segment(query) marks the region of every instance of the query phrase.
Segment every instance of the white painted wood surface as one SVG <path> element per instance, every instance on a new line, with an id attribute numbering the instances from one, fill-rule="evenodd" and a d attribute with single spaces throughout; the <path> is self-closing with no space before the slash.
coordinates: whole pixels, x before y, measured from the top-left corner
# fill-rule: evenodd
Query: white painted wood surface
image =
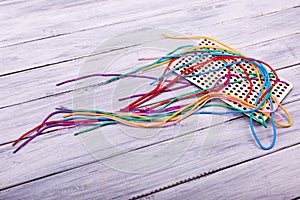
<path id="1" fill-rule="evenodd" d="M 152 196 L 158 199 L 165 199 L 171 196 L 175 199 L 183 199 L 188 196 L 191 199 L 196 199 L 200 198 L 209 199 L 259 199 L 291 199 L 296 198 L 299 191 L 299 185 L 300 173 L 298 156 L 300 152 L 300 146 L 299 145 L 282 150 L 273 154 L 262 157 L 224 170 L 220 173 L 218 173 L 192 181 L 162 192 L 157 193 Z M 221 190 L 223 192 L 217 192 Z"/>
<path id="2" fill-rule="evenodd" d="M 300 72 L 299 63 L 300 49 L 299 42 L 299 2 L 294 0 L 278 1 L 239 1 L 235 0 L 221 1 L 175 1 L 171 3 L 164 0 L 154 1 L 49 1 L 38 0 L 34 1 L 0 1 L 0 8 L 0 77 L 1 98 L 0 105 L 0 150 L 1 154 L 0 165 L 0 199 L 70 199 L 75 197 L 81 199 L 126 199 L 136 197 L 148 199 L 184 199 L 188 198 L 199 199 L 239 199 L 243 198 L 288 199 L 300 197 L 299 171 L 300 163 L 298 158 L 300 141 L 299 136 L 299 76 Z M 294 83 L 295 87 L 284 101 L 294 120 L 294 125 L 287 129 L 279 128 L 276 147 L 270 151 L 263 151 L 257 148 L 250 133 L 247 117 L 240 115 L 228 116 L 224 124 L 223 132 L 213 150 L 202 160 L 197 157 L 209 130 L 206 125 L 211 119 L 206 117 L 200 131 L 186 130 L 186 134 L 178 136 L 184 141 L 194 132 L 196 136 L 192 145 L 176 162 L 169 166 L 147 174 L 132 174 L 118 171 L 105 166 L 101 162 L 97 162 L 84 148 L 78 137 L 72 136 L 72 130 L 68 130 L 42 135 L 17 154 L 12 154 L 11 142 L 23 132 L 41 121 L 45 114 L 51 112 L 55 106 L 72 104 L 72 86 L 63 86 L 55 89 L 55 84 L 63 80 L 76 76 L 81 66 L 94 50 L 98 44 L 125 29 L 134 30 L 144 27 L 165 28 L 185 34 L 200 34 L 214 37 L 232 45 L 249 55 L 265 60 L 278 70 L 278 74 Z M 112 136 L 115 142 L 126 149 L 127 153 L 107 155 L 105 159 L 114 162 L 128 162 L 129 152 L 145 152 L 161 148 L 171 140 L 173 135 L 167 133 L 148 140 L 138 141 L 113 131 Z M 270 142 L 270 131 L 257 127 L 265 143 Z M 110 87 L 103 88 L 105 94 L 110 94 Z M 103 107 L 110 105 L 108 101 L 103 103 Z"/>

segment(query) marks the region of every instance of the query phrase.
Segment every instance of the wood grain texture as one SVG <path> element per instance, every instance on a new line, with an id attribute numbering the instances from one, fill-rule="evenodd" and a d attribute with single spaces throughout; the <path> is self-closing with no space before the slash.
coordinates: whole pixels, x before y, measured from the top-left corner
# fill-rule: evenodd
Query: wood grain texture
<path id="1" fill-rule="evenodd" d="M 183 1 L 175 0 L 170 4 L 164 0 L 152 1 L 96 1 L 21 1 L 0 1 L 0 77 L 1 109 L 0 120 L 0 199 L 75 199 L 126 199 L 136 197 L 148 199 L 180 199 L 191 198 L 196 199 L 235 198 L 291 199 L 300 196 L 298 183 L 300 162 L 298 158 L 300 141 L 298 136 L 299 130 L 299 66 L 299 25 L 295 19 L 299 18 L 299 2 L 295 0 L 281 1 L 239 1 L 235 0 L 219 1 L 189 1 L 189 5 Z M 137 30 L 142 27 L 165 28 L 184 34 L 200 34 L 215 37 L 239 49 L 249 55 L 266 61 L 278 70 L 279 75 L 293 82 L 295 86 L 283 103 L 293 116 L 294 125 L 287 129 L 279 128 L 276 147 L 269 151 L 261 151 L 255 144 L 250 132 L 248 118 L 242 115 L 227 116 L 221 124 L 214 122 L 210 116 L 203 118 L 198 129 L 191 129 L 188 123 L 184 124 L 182 134 L 175 136 L 171 129 L 148 139 L 136 139 L 110 127 L 104 127 L 104 132 L 109 133 L 112 142 L 124 150 L 121 154 L 112 151 L 101 159 L 103 163 L 132 164 L 134 170 L 144 170 L 155 164 L 156 157 L 152 157 L 140 163 L 130 159 L 131 153 L 146 153 L 162 149 L 177 137 L 183 143 L 194 135 L 192 144 L 181 157 L 170 165 L 149 173 L 134 174 L 118 171 L 96 161 L 87 151 L 79 138 L 72 135 L 73 130 L 66 130 L 42 135 L 17 154 L 12 154 L 11 142 L 24 131 L 39 123 L 46 113 L 50 112 L 59 105 L 72 106 L 73 86 L 54 87 L 55 83 L 76 76 L 84 61 L 98 57 L 91 55 L 100 42 L 117 34 L 122 30 Z M 211 128 L 222 126 L 222 131 L 215 146 L 205 158 L 199 158 L 199 153 L 207 146 L 205 142 Z M 108 108 L 110 104 L 112 86 L 102 87 L 102 108 Z M 270 129 L 256 127 L 264 143 L 268 143 L 271 138 Z M 104 47 L 97 53 L 105 55 L 119 53 L 114 47 Z M 123 67 L 113 68 L 112 72 L 126 70 L 126 62 Z M 78 100 L 85 103 L 88 99 L 83 96 Z M 131 44 L 122 46 L 132 50 Z M 172 159 L 166 156 L 165 161 Z M 108 150 L 103 147 L 100 151 Z"/>
<path id="2" fill-rule="evenodd" d="M 72 84 L 64 86 L 56 87 L 55 84 L 61 81 L 76 77 L 78 76 L 79 69 L 83 66 L 83 61 L 74 61 L 67 64 L 64 63 L 44 69 L 31 70 L 22 74 L 17 74 L 0 78 L 0 86 L 2 94 L 7 97 L 1 101 L 0 108 L 10 107 L 14 105 L 47 97 L 60 94 L 68 91 L 71 92 L 73 88 Z M 268 60 L 273 63 L 274 68 L 278 68 L 295 64 L 299 58 L 299 50 L 298 43 L 296 41 L 300 36 L 297 34 L 282 38 L 246 47 L 239 48 L 249 55 L 257 54 L 257 49 L 259 49 L 266 54 L 259 56 L 264 60 Z M 109 69 L 113 72 L 121 71 L 115 68 Z M 65 65 L 72 66 L 71 70 Z M 26 88 L 36 88 L 33 90 L 29 90 Z M 47 74 L 47 79 L 42 78 Z M 123 66 L 129 66 L 125 62 Z M 277 52 L 271 50 L 275 48 Z M 287 49 L 293 49 L 290 51 Z"/>
<path id="3" fill-rule="evenodd" d="M 298 126 L 294 126 L 289 129 L 279 129 L 278 134 L 278 141 L 275 148 L 268 152 L 259 150 L 253 143 L 253 139 L 249 134 L 245 134 L 245 130 L 238 127 L 243 126 L 248 126 L 248 121 L 243 118 L 237 121 L 229 123 L 224 130 L 224 134 L 220 135 L 218 143 L 206 158 L 202 160 L 197 159 L 199 148 L 202 145 L 206 135 L 202 130 L 198 132 L 193 144 L 179 160 L 167 168 L 146 174 L 131 174 L 120 172 L 110 168 L 105 167 L 102 163 L 96 162 L 92 162 L 86 165 L 78 167 L 56 174 L 51 174 L 45 177 L 25 183 L 15 187 L 1 191 L 1 195 L 5 196 L 10 195 L 13 197 L 38 198 L 42 196 L 49 199 L 54 193 L 56 198 L 61 197 L 69 199 L 74 198 L 75 195 L 80 194 L 87 198 L 103 198 L 107 199 L 124 197 L 122 198 L 128 198 L 150 192 L 156 189 L 165 187 L 186 179 L 192 177 L 206 173 L 214 174 L 214 172 L 232 165 L 237 165 L 246 161 L 277 150 L 285 146 L 299 144 L 296 140 L 299 130 Z M 292 114 L 296 120 L 299 117 L 299 102 L 294 103 L 286 108 L 298 107 Z M 126 162 L 126 156 L 113 157 L 120 162 Z M 262 130 L 261 135 L 268 135 L 269 130 Z M 295 190 L 291 195 L 298 195 Z M 47 168 L 42 169 L 52 168 L 48 163 Z M 52 150 L 52 156 L 56 151 Z M 236 131 L 228 132 L 232 129 Z M 24 166 L 22 167 L 30 168 L 30 164 L 28 167 Z M 39 192 L 30 192 L 33 190 Z M 237 127 L 231 129 L 229 127 Z"/>
<path id="4" fill-rule="evenodd" d="M 74 94 L 72 91 L 73 85 L 57 87 L 53 84 L 65 79 L 77 77 L 78 71 L 72 73 L 72 71 L 58 66 L 58 69 L 49 68 L 49 70 L 41 69 L 37 71 L 32 71 L 26 72 L 22 78 L 18 78 L 20 75 L 11 75 L 16 78 L 2 77 L 7 81 L 0 81 L 2 91 L 8 98 L 1 101 L 8 104 L 11 103 L 13 105 L 2 109 L 2 112 L 6 115 L 1 115 L 0 126 L 0 131 L 8 133 L 0 138 L 1 144 L 14 140 L 22 132 L 29 129 L 39 123 L 46 113 L 50 113 L 57 106 L 63 105 L 68 106 L 72 104 L 72 99 Z M 259 49 L 267 54 L 266 56 L 260 56 L 265 60 L 269 60 L 275 63 L 285 62 L 288 65 L 276 65 L 274 66 L 282 67 L 294 64 L 298 59 L 300 49 L 296 41 L 299 36 L 298 34 L 251 46 L 248 48 L 241 48 L 241 50 L 249 54 L 257 54 L 257 49 Z M 24 123 L 20 121 L 16 123 L 14 120 L 18 115 L 18 110 L 22 110 L 24 114 L 29 115 L 34 112 L 35 117 L 31 117 Z M 282 76 L 295 83 L 297 82 L 297 76 L 290 76 L 289 71 L 284 69 Z M 112 93 L 110 88 L 100 87 L 98 91 L 108 95 Z M 280 56 L 288 57 L 292 54 L 296 56 L 292 59 L 285 59 Z M 297 71 L 294 75 L 298 74 L 298 67 L 294 67 L 292 71 Z M 104 108 L 108 106 L 109 102 L 104 102 L 103 107 Z M 293 99 L 294 90 L 290 96 L 289 94 L 289 99 Z M 27 87 L 36 89 L 33 90 L 27 90 Z M 45 74 L 50 78 L 44 79 Z M 27 100 L 28 102 L 23 105 L 23 102 Z M 294 49 L 291 51 L 287 51 L 287 49 Z M 276 48 L 277 52 L 272 50 Z M 66 77 L 61 80 L 60 77 Z M 62 74 L 59 76 L 55 75 L 57 74 Z M 110 87 L 112 88 L 116 86 L 114 85 Z M 18 103 L 15 106 L 13 103 Z M 128 66 L 125 63 L 124 66 Z"/>
<path id="5" fill-rule="evenodd" d="M 99 29 L 128 22 L 133 22 L 147 18 L 152 18 L 158 15 L 167 15 L 170 13 L 174 16 L 178 14 L 173 12 L 184 12 L 189 11 L 189 13 L 194 14 L 192 18 L 201 18 L 207 22 L 212 22 L 210 12 L 219 12 L 218 21 L 233 19 L 239 17 L 243 17 L 272 12 L 299 5 L 296 0 L 280 1 L 275 4 L 268 0 L 262 2 L 254 1 L 241 2 L 236 0 L 218 1 L 189 1 L 189 4 L 183 1 L 172 1 L 172 5 L 164 0 L 148 1 L 138 2 L 140 1 L 105 1 L 101 0 L 89 1 L 59 1 L 51 2 L 44 0 L 37 1 L 14 1 L 4 2 L 0 5 L 1 13 L 0 18 L 2 27 L 12 24 L 16 25 L 9 29 L 3 29 L 0 34 L 1 42 L 1 46 L 6 46 L 18 44 L 70 34 L 76 32 L 87 31 L 93 29 Z M 225 12 L 228 10 L 235 10 L 235 13 Z M 22 16 L 26 19 L 21 20 L 20 16 Z"/>
<path id="6" fill-rule="evenodd" d="M 61 87 L 55 88 L 55 83 L 77 76 L 79 70 L 82 66 L 85 60 L 90 58 L 75 60 L 76 61 L 65 62 L 47 67 L 33 70 L 30 70 L 20 74 L 19 73 L 8 76 L 0 77 L 0 87 L 3 95 L 7 95 L 6 99 L 2 101 L 0 107 L 4 107 L 51 95 L 64 92 L 71 87 Z M 262 29 L 255 34 L 245 37 L 243 42 L 241 38 L 238 39 L 240 43 L 235 45 L 241 50 L 254 57 L 259 58 L 271 64 L 275 69 L 284 66 L 297 64 L 300 49 L 299 44 L 297 41 L 300 37 L 298 33 L 292 33 L 287 35 L 278 35 L 274 39 L 274 34 L 268 34 L 267 36 L 263 36 L 263 25 Z M 220 31 L 223 35 L 222 38 L 225 35 L 231 35 L 230 30 L 233 30 L 235 26 L 241 26 L 241 21 L 234 21 L 236 22 L 225 23 L 221 26 L 208 27 L 206 32 L 212 32 L 213 28 Z M 277 14 L 277 18 L 288 18 L 294 15 L 297 12 L 292 12 L 288 10 Z M 290 24 L 286 25 L 285 32 L 283 26 L 281 29 L 283 34 L 287 34 L 288 27 L 294 27 L 296 32 L 297 27 L 294 21 Z M 268 25 L 269 27 L 278 26 L 281 22 L 272 20 L 273 14 Z M 255 25 L 259 19 L 253 19 L 247 24 L 251 27 Z M 247 29 L 241 29 L 240 35 L 244 35 L 247 33 Z M 21 98 L 10 98 L 16 96 L 18 92 Z M 41 79 L 46 73 L 48 78 L 49 79 Z M 37 88 L 38 89 L 29 91 L 26 88 Z M 232 43 L 235 43 L 235 40 L 238 36 L 233 37 Z M 97 57 L 105 56 L 106 54 L 94 56 Z M 110 69 L 113 71 L 117 71 L 120 69 Z M 260 21 L 266 21 L 263 17 Z M 226 27 L 232 27 L 227 30 Z M 251 38 L 257 38 L 260 40 L 253 39 Z M 260 48 L 260 52 L 256 50 Z M 36 57 L 33 53 L 32 57 Z M 24 87 L 24 83 L 26 83 L 26 87 Z M 10 89 L 14 86 L 14 90 Z M 227 31 L 221 31 L 225 29 Z M 23 92 L 24 89 L 27 92 Z M 254 30 L 259 30 L 258 28 Z"/>
<path id="7" fill-rule="evenodd" d="M 300 163 L 298 156 L 300 152 L 300 144 L 293 147 L 270 155 L 268 155 L 260 158 L 222 171 L 203 178 L 186 183 L 168 190 L 154 194 L 150 199 L 182 199 L 188 196 L 192 199 L 255 199 L 264 199 L 268 198 L 273 199 L 291 199 L 299 197 L 299 193 L 300 185 L 299 181 L 300 177 L 300 168 L 299 170 Z M 222 193 L 219 192 L 221 189 Z"/>
<path id="8" fill-rule="evenodd" d="M 40 184 L 34 182 L 27 185 L 25 180 L 40 179 L 44 176 L 48 176 L 56 184 L 57 181 L 67 179 L 64 175 L 66 170 L 69 177 L 77 173 L 80 178 L 82 171 L 89 169 L 97 171 L 85 180 L 79 179 L 83 182 L 93 179 L 92 183 L 95 183 L 96 179 L 101 179 L 102 176 L 106 177 L 105 173 L 115 180 L 119 176 L 125 176 L 133 180 L 126 183 L 134 184 L 135 191 L 127 194 L 130 196 L 136 195 L 166 185 L 174 183 L 187 177 L 204 173 L 254 157 L 268 153 L 258 149 L 254 143 L 253 139 L 250 135 L 248 121 L 246 117 L 238 117 L 234 116 L 226 120 L 224 133 L 220 137 L 217 145 L 205 160 L 196 159 L 204 140 L 208 133 L 208 128 L 197 132 L 197 136 L 192 146 L 182 158 L 171 166 L 154 173 L 137 175 L 124 173 L 115 171 L 115 179 L 111 173 L 112 169 L 106 167 L 99 163 L 95 163 L 95 161 L 86 151 L 83 147 L 78 138 L 70 136 L 70 132 L 61 132 L 58 134 L 49 134 L 38 139 L 19 153 L 14 155 L 11 154 L 12 150 L 10 146 L 1 146 L 1 152 L 6 152 L 3 161 L 4 171 L 11 169 L 12 173 L 2 173 L 3 186 L 8 185 L 21 184 L 21 191 L 27 191 L 23 188 L 31 189 L 39 186 Z M 291 145 L 300 141 L 294 139 L 297 138 L 298 126 L 293 126 L 288 129 L 279 128 L 279 138 L 274 151 L 287 145 Z M 112 138 L 117 138 L 113 141 L 117 143 L 122 147 L 139 152 L 142 149 L 137 149 L 141 144 L 125 136 L 119 132 L 112 133 Z M 144 150 L 164 148 L 162 147 L 169 142 L 165 140 L 173 135 L 160 135 L 152 141 L 144 141 Z M 290 111 L 293 107 L 292 114 L 295 124 L 297 124 L 299 111 L 295 109 L 299 103 L 299 99 L 294 95 L 299 93 L 295 88 L 291 93 L 287 107 Z M 268 135 L 263 141 L 269 142 L 270 138 L 267 133 L 271 131 L 259 128 L 260 136 Z M 124 188 L 117 184 L 115 193 L 110 195 L 121 195 Z M 126 155 L 119 155 L 109 159 L 119 159 L 121 163 L 126 161 Z M 98 195 L 104 195 L 108 191 L 110 186 L 101 186 L 102 193 Z M 159 177 L 164 177 L 160 180 L 152 181 L 152 176 Z M 59 188 L 53 185 L 50 193 L 52 193 Z M 295 78 L 299 75 L 299 68 L 296 68 Z M 289 74 L 290 69 L 281 70 Z M 41 153 L 44 155 L 42 160 L 38 157 Z M 209 123 L 209 119 L 205 119 L 204 124 Z M 248 127 L 240 130 L 240 126 Z M 31 171 L 32 166 L 37 170 Z M 285 73 L 279 73 L 283 77 Z M 53 177 L 52 174 L 59 174 Z M 56 144 L 54 149 L 52 144 Z M 232 121 L 235 117 L 236 121 Z M 106 196 L 109 198 L 114 196 Z M 186 137 L 182 136 L 183 140 Z M 75 172 L 72 171 L 75 167 Z M 28 173 L 24 174 L 25 170 Z M 107 155 L 109 157 L 114 155 Z M 216 169 L 216 162 L 218 164 Z"/>
<path id="9" fill-rule="evenodd" d="M 181 34 L 198 34 L 209 35 L 234 46 L 238 48 L 240 44 L 248 45 L 260 42 L 270 35 L 258 30 L 266 30 L 266 24 L 275 23 L 275 31 L 271 24 L 269 28 L 274 38 L 279 37 L 297 32 L 297 22 L 289 20 L 293 16 L 298 15 L 297 9 L 287 8 L 283 14 L 280 12 L 276 12 L 269 14 L 265 17 L 258 11 L 255 16 L 248 17 L 237 25 L 233 20 L 224 24 L 219 20 L 222 13 L 228 9 L 234 9 L 235 4 L 228 4 L 234 7 L 220 7 L 216 8 L 212 7 L 208 10 L 205 19 L 197 17 L 199 10 L 195 9 L 187 9 L 177 13 L 168 13 L 168 16 L 154 16 L 148 19 L 141 19 L 133 23 L 132 22 L 117 24 L 115 26 L 89 30 L 84 32 L 77 32 L 73 34 L 50 38 L 45 41 L 41 40 L 20 45 L 1 48 L 1 52 L 2 62 L 11 64 L 9 68 L 1 68 L 0 74 L 4 75 L 35 68 L 44 67 L 57 63 L 66 62 L 81 58 L 90 55 L 104 41 L 112 36 L 112 32 L 116 33 L 120 30 L 132 31 L 137 29 L 137 27 L 149 27 L 171 29 L 175 30 Z M 257 30 L 253 34 L 251 40 L 245 36 L 246 43 L 242 41 L 239 35 L 249 33 L 251 29 Z M 169 25 L 165 23 L 165 18 L 170 18 L 176 25 L 171 24 Z M 211 30 L 212 26 L 198 26 L 206 22 L 216 26 Z M 106 47 L 101 51 L 106 51 L 111 49 L 111 47 Z M 31 49 L 29 53 L 23 49 Z M 290 17 L 283 17 L 284 13 Z M 277 27 L 281 25 L 283 26 L 279 29 Z M 223 34 L 226 29 L 226 35 Z M 238 25 L 239 29 L 235 29 Z M 242 32 L 235 32 L 238 30 Z M 241 20 L 239 18 L 235 20 Z M 217 13 L 220 15 L 213 14 Z"/>

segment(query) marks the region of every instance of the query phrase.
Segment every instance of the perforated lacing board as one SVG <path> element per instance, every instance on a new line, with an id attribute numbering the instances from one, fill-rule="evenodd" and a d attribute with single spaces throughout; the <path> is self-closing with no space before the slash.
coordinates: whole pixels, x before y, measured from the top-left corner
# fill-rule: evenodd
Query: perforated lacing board
<path id="1" fill-rule="evenodd" d="M 228 79 L 224 76 L 229 73 L 227 68 L 222 68 L 222 69 L 205 74 L 195 76 L 191 77 L 183 77 L 197 86 L 201 89 L 207 88 L 211 88 L 217 80 L 221 77 L 223 77 L 219 83 L 223 83 Z M 224 88 L 220 91 L 227 94 L 234 95 L 246 101 L 246 96 L 250 89 L 250 85 L 247 79 L 239 77 L 231 77 L 229 82 L 237 82 L 235 83 L 230 83 Z M 214 56 L 210 55 L 205 57 L 195 56 L 196 52 L 193 56 L 189 56 L 183 57 L 174 61 L 170 67 L 172 69 L 184 64 L 188 64 L 187 65 L 176 70 L 174 72 L 180 75 L 183 71 L 192 66 L 194 66 L 211 59 Z M 279 82 L 273 87 L 272 91 L 272 95 L 276 97 L 277 101 L 280 103 L 287 95 L 293 87 L 292 83 L 280 77 L 278 79 L 284 82 Z M 224 62 L 218 61 L 211 61 L 202 67 L 194 71 L 192 74 L 204 73 L 210 70 L 214 70 L 226 65 Z M 251 79 L 253 86 L 253 90 L 248 97 L 247 103 L 254 104 L 258 95 L 260 88 L 258 80 Z M 210 40 L 206 39 L 200 39 L 196 45 L 201 46 L 213 46 L 225 48 L 225 47 Z M 268 117 L 264 115 L 259 112 L 254 112 L 255 120 L 264 125 Z M 231 102 L 226 100 L 221 100 L 233 107 L 240 110 L 249 110 L 249 109 L 235 102 Z M 250 63 L 244 62 L 239 63 L 245 68 L 247 72 L 251 77 L 251 73 L 256 74 Z M 237 65 L 232 65 L 233 69 L 237 69 L 233 71 L 234 74 L 239 75 L 245 77 L 245 74 L 239 72 L 238 68 L 241 72 L 243 70 Z M 264 109 L 271 110 L 269 102 Z M 225 60 L 228 64 L 234 62 L 229 60 Z M 198 60 L 195 62 L 190 63 L 193 60 Z M 238 59 L 235 61 L 239 61 L 242 59 Z M 249 116 L 251 114 L 244 113 Z"/>

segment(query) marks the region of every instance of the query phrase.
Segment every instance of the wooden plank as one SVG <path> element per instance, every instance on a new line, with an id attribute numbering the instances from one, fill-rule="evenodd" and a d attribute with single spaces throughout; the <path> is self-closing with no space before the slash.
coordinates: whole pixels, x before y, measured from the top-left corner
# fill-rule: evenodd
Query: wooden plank
<path id="1" fill-rule="evenodd" d="M 300 151 L 300 144 L 291 148 L 248 162 L 242 164 L 205 177 L 198 180 L 192 181 L 147 197 L 147 199 L 183 199 L 188 196 L 191 199 L 270 199 L 292 199 L 300 196 L 299 188 L 300 170 L 300 162 L 298 158 Z"/>
<path id="2" fill-rule="evenodd" d="M 40 98 L 44 98 L 51 95 L 54 95 L 65 92 L 73 88 L 70 85 L 55 87 L 55 84 L 61 81 L 76 77 L 84 63 L 85 59 L 81 59 L 65 63 L 62 63 L 49 67 L 32 70 L 8 76 L 0 77 L 0 83 L 1 95 L 7 97 L 1 100 L 0 108 L 11 106 L 36 99 Z M 269 63 L 275 69 L 285 66 L 297 64 L 299 62 L 300 48 L 298 41 L 300 38 L 300 34 L 292 34 L 278 39 L 272 38 L 273 34 L 268 36 L 267 41 L 250 45 L 243 46 L 240 44 L 240 50 L 253 57 L 261 59 Z M 128 60 L 128 64 L 124 63 L 121 70 L 121 67 L 111 69 L 112 72 L 119 72 L 126 67 L 131 65 Z M 110 52 L 102 55 L 94 56 L 93 59 L 96 59 L 110 55 Z M 116 54 L 119 52 L 114 50 L 111 54 Z M 28 90 L 28 88 L 36 88 L 33 90 Z M 46 73 L 47 79 L 44 78 Z M 240 24 L 236 22 L 235 25 Z M 247 43 L 245 40 L 243 43 Z"/>
<path id="3" fill-rule="evenodd" d="M 51 174 L 61 173 L 69 170 L 73 168 L 82 168 L 81 165 L 89 165 L 102 169 L 96 173 L 100 173 L 96 177 L 108 177 L 112 170 L 100 164 L 90 164 L 96 161 L 88 153 L 84 148 L 78 138 L 70 136 L 70 131 L 64 131 L 53 134 L 48 134 L 38 138 L 17 154 L 12 154 L 13 149 L 8 145 L 2 145 L 0 148 L 3 157 L 0 161 L 3 167 L 0 172 L 0 177 L 1 181 L 0 186 L 2 188 L 21 183 L 34 179 L 42 179 L 43 176 L 51 176 Z M 202 118 L 204 124 L 198 128 L 204 127 L 205 129 L 198 131 L 192 146 L 184 156 L 169 168 L 163 170 L 159 174 L 151 173 L 145 177 L 144 182 L 141 186 L 150 185 L 143 190 L 139 186 L 139 190 L 135 190 L 135 193 L 142 193 L 142 191 L 148 191 L 158 186 L 163 186 L 169 181 L 178 179 L 213 170 L 221 166 L 238 162 L 243 159 L 267 153 L 257 148 L 250 134 L 248 117 L 229 116 L 226 121 L 223 131 L 225 133 L 221 135 L 218 143 L 210 154 L 202 161 L 195 159 L 196 154 L 200 151 L 209 130 L 205 124 L 215 125 L 209 117 Z M 113 132 L 109 127 L 103 131 L 108 131 L 113 139 L 114 143 L 119 144 L 121 149 L 124 147 L 127 151 L 146 152 L 150 150 L 162 148 L 166 144 L 174 137 L 172 133 L 161 134 L 156 137 L 145 140 L 138 141 L 117 131 Z M 272 151 L 299 141 L 295 140 L 298 128 L 298 114 L 299 88 L 294 88 L 288 97 L 289 104 L 287 106 L 293 116 L 295 125 L 287 129 L 280 128 L 278 141 L 275 148 Z M 21 122 L 11 122 L 14 118 L 18 117 L 18 110 L 22 110 L 21 106 L 16 111 L 10 108 L 11 113 L 6 113 L 12 118 L 11 121 L 6 121 L 6 130 L 11 132 L 6 136 L 17 135 L 17 131 L 23 126 Z M 279 75 L 287 75 L 297 78 L 300 72 L 298 67 L 294 67 L 294 72 L 292 68 L 280 70 Z M 46 98 L 46 104 L 41 104 L 32 111 L 37 115 L 41 115 L 38 111 L 43 105 L 47 105 L 51 102 L 58 103 L 55 99 Z M 120 159 L 122 162 L 126 162 L 126 155 L 116 155 L 112 154 L 106 156 L 113 161 Z M 150 179 L 146 179 L 154 176 L 168 176 L 172 176 L 155 183 L 148 183 Z M 133 183 L 141 178 L 142 174 L 138 175 L 126 175 Z M 257 130 L 262 131 L 259 136 L 264 135 L 269 136 L 266 132 L 271 130 L 264 130 L 262 127 Z M 120 173 L 114 172 L 111 176 L 115 175 L 120 177 Z M 263 139 L 266 143 L 271 138 L 267 137 Z M 199 169 L 190 169 L 200 164 Z M 216 165 L 217 160 L 221 160 L 220 164 Z M 163 175 L 164 170 L 167 170 L 167 174 Z M 22 114 L 26 116 L 26 110 Z M 245 130 L 239 127 L 244 126 Z M 230 126 L 233 130 L 228 130 Z M 183 140 L 186 136 L 182 136 Z M 26 185 L 21 187 L 27 187 Z"/>
<path id="4" fill-rule="evenodd" d="M 179 11 L 185 9 L 189 13 L 200 13 L 203 17 L 204 22 L 212 10 L 214 13 L 223 12 L 222 17 L 218 17 L 218 21 L 223 20 L 228 20 L 238 17 L 252 16 L 259 14 L 272 12 L 299 5 L 296 0 L 281 1 L 274 3 L 269 0 L 268 1 L 242 2 L 234 0 L 224 2 L 216 1 L 189 1 L 189 5 L 185 2 L 177 0 L 166 6 L 165 0 L 159 0 L 154 3 L 152 1 L 134 2 L 127 0 L 122 2 L 122 6 L 119 6 L 121 1 L 68 1 L 52 2 L 39 0 L 37 1 L 19 1 L 0 4 L 0 21 L 1 33 L 0 31 L 1 46 L 5 46 L 59 36 L 79 31 L 83 31 L 97 28 L 101 28 L 112 25 L 152 17 L 158 14 L 163 14 L 174 11 Z M 15 25 L 8 29 L 6 27 L 11 24 Z M 235 10 L 235 12 L 227 12 L 227 10 Z M 68 17 L 65 17 L 65 13 L 68 13 Z"/>
<path id="5" fill-rule="evenodd" d="M 191 147 L 185 153 L 182 157 L 170 166 L 151 173 L 132 174 L 109 168 L 98 162 L 92 162 L 83 166 L 56 174 L 52 174 L 33 180 L 26 183 L 1 191 L 0 195 L 3 197 L 10 195 L 14 198 L 38 198 L 42 196 L 45 198 L 58 197 L 71 198 L 75 195 L 80 195 L 85 198 L 102 198 L 106 199 L 117 198 L 127 198 L 146 193 L 159 188 L 171 185 L 179 180 L 183 180 L 197 175 L 217 171 L 226 167 L 244 162 L 251 159 L 277 151 L 284 147 L 291 145 L 299 144 L 300 140 L 296 138 L 300 127 L 295 125 L 288 129 L 278 129 L 278 141 L 276 147 L 270 151 L 263 151 L 257 148 L 252 139 L 245 129 L 239 127 L 244 127 L 248 130 L 248 120 L 244 117 L 237 120 L 226 123 L 219 138 L 218 142 L 208 156 L 203 159 L 199 159 L 199 151 L 205 139 L 207 132 L 202 130 L 198 132 Z M 21 173 L 13 172 L 6 178 L 2 177 L 2 180 L 12 179 L 21 179 L 20 175 L 25 176 L 33 171 L 43 169 L 52 168 L 51 162 L 47 162 L 47 157 L 48 153 L 46 151 L 37 155 L 44 155 L 44 167 L 37 165 L 29 165 L 23 162 L 15 162 L 15 169 L 25 170 Z M 295 119 L 295 124 L 299 123 L 299 101 L 288 103 L 287 108 L 289 109 L 293 108 L 291 113 Z M 258 128 L 260 136 L 266 136 L 264 139 L 270 140 L 270 131 L 263 128 Z M 120 164 L 127 161 L 126 155 L 121 155 L 108 159 L 116 159 Z M 151 164 L 151 160 L 147 160 L 147 164 Z M 55 154 L 55 149 L 50 153 Z M 17 173 L 19 178 L 14 178 Z M 31 155 L 36 153 L 32 150 Z M 154 163 L 155 158 L 152 158 Z"/>
<path id="6" fill-rule="evenodd" d="M 215 15 L 214 10 L 210 10 L 204 21 L 202 18 L 199 19 L 196 14 L 198 13 L 197 8 L 188 12 L 190 17 L 187 18 L 187 11 L 185 10 L 178 13 L 169 13 L 163 16 L 155 16 L 148 19 L 139 20 L 132 23 L 122 23 L 114 26 L 104 27 L 100 29 L 95 29 L 84 32 L 79 32 L 72 34 L 24 44 L 15 46 L 6 47 L 1 50 L 1 63 L 9 63 L 10 68 L 0 68 L 2 76 L 21 71 L 43 67 L 47 67 L 50 65 L 82 58 L 96 52 L 93 52 L 104 40 L 111 37 L 112 33 L 116 33 L 120 30 L 125 30 L 130 31 L 137 30 L 137 27 L 145 27 L 145 23 L 149 27 L 161 28 L 173 30 L 183 34 L 202 34 L 217 38 L 238 48 L 242 45 L 249 45 L 273 38 L 276 38 L 295 33 L 299 31 L 297 24 L 292 18 L 299 15 L 297 8 L 292 8 L 283 11 L 257 17 L 251 17 L 243 20 L 239 19 L 233 20 L 227 23 L 211 25 L 220 18 L 223 12 L 219 11 L 219 15 Z M 111 47 L 103 47 L 100 52 L 131 45 L 126 43 Z M 241 34 L 247 36 L 248 30 L 252 27 L 256 29 L 251 34 L 251 39 L 240 37 Z M 165 25 L 165 18 L 171 18 L 173 23 Z M 269 30 L 271 34 L 266 34 L 266 24 L 270 24 Z M 200 27 L 196 24 L 206 24 L 206 27 Z M 232 9 L 231 7 L 221 7 L 225 10 Z M 140 41 L 136 41 L 138 45 Z M 279 25 L 280 29 L 278 30 Z"/>

